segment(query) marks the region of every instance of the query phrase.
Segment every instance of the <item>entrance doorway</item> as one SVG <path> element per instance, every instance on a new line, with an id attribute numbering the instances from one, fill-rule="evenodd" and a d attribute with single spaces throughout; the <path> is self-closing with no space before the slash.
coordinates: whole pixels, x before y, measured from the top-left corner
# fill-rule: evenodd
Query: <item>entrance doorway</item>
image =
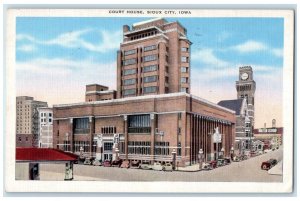
<path id="1" fill-rule="evenodd" d="M 112 160 L 112 154 L 110 153 L 104 153 L 104 160 Z"/>

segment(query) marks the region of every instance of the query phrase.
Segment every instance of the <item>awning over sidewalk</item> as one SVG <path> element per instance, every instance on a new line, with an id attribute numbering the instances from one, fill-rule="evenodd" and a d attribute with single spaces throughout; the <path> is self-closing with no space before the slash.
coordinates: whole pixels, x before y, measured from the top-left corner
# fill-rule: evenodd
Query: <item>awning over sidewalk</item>
<path id="1" fill-rule="evenodd" d="M 78 156 L 74 154 L 65 152 L 57 149 L 47 148 L 25 148 L 21 147 L 23 148 L 16 148 L 16 162 L 57 162 L 74 161 L 78 160 Z"/>

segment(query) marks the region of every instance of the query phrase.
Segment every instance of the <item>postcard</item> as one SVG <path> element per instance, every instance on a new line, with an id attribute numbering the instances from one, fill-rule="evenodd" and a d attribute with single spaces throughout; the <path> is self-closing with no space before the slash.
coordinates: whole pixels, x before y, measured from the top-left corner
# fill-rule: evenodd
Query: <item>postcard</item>
<path id="1" fill-rule="evenodd" d="M 293 130 L 294 10 L 212 10 L 190 9 L 9 9 L 7 13 L 6 46 L 6 87 L 5 186 L 7 192 L 166 192 L 189 193 L 289 193 L 293 191 Z"/>

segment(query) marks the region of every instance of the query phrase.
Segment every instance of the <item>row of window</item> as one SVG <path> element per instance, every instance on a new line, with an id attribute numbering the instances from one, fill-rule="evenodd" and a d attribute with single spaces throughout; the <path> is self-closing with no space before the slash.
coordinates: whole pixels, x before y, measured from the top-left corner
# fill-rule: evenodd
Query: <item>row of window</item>
<path id="1" fill-rule="evenodd" d="M 154 86 L 149 86 L 151 87 L 143 87 L 143 93 L 154 93 L 158 91 L 158 87 Z M 132 95 L 136 95 L 136 88 L 132 88 L 134 89 L 126 89 L 122 91 L 124 96 Z"/>
<path id="2" fill-rule="evenodd" d="M 41 118 L 42 117 L 46 117 L 47 113 L 40 113 Z M 48 116 L 51 117 L 52 117 L 52 113 L 48 113 Z"/>
<path id="3" fill-rule="evenodd" d="M 105 127 L 101 127 L 101 133 L 104 134 L 112 134 L 116 133 L 116 127 L 114 126 L 107 126 Z"/>
<path id="4" fill-rule="evenodd" d="M 154 75 L 155 76 L 149 76 L 145 77 L 142 79 L 144 83 L 156 82 L 158 80 L 158 76 Z M 136 84 L 136 80 L 138 79 L 132 78 L 134 79 L 129 79 L 123 80 L 123 84 L 124 86 Z"/>
<path id="5" fill-rule="evenodd" d="M 156 71 L 160 68 L 159 67 L 158 65 L 148 65 L 150 66 L 145 66 L 142 68 L 142 72 L 144 73 L 149 72 Z M 135 74 L 137 73 L 137 69 L 135 68 L 133 69 L 129 69 L 123 70 L 123 75 L 130 75 Z M 167 72 L 167 68 L 166 66 L 166 70 Z"/>
<path id="6" fill-rule="evenodd" d="M 157 31 L 150 31 L 152 32 L 148 32 L 146 33 L 140 34 L 130 37 L 130 40 L 134 40 L 143 38 L 155 35 L 157 34 Z"/>

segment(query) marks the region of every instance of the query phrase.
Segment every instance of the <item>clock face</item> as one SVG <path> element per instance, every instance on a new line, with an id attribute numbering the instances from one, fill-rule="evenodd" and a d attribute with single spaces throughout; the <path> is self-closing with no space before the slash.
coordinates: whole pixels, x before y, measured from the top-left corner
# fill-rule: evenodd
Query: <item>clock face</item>
<path id="1" fill-rule="evenodd" d="M 244 73 L 241 75 L 241 79 L 244 80 L 248 79 L 249 76 L 248 73 Z"/>

